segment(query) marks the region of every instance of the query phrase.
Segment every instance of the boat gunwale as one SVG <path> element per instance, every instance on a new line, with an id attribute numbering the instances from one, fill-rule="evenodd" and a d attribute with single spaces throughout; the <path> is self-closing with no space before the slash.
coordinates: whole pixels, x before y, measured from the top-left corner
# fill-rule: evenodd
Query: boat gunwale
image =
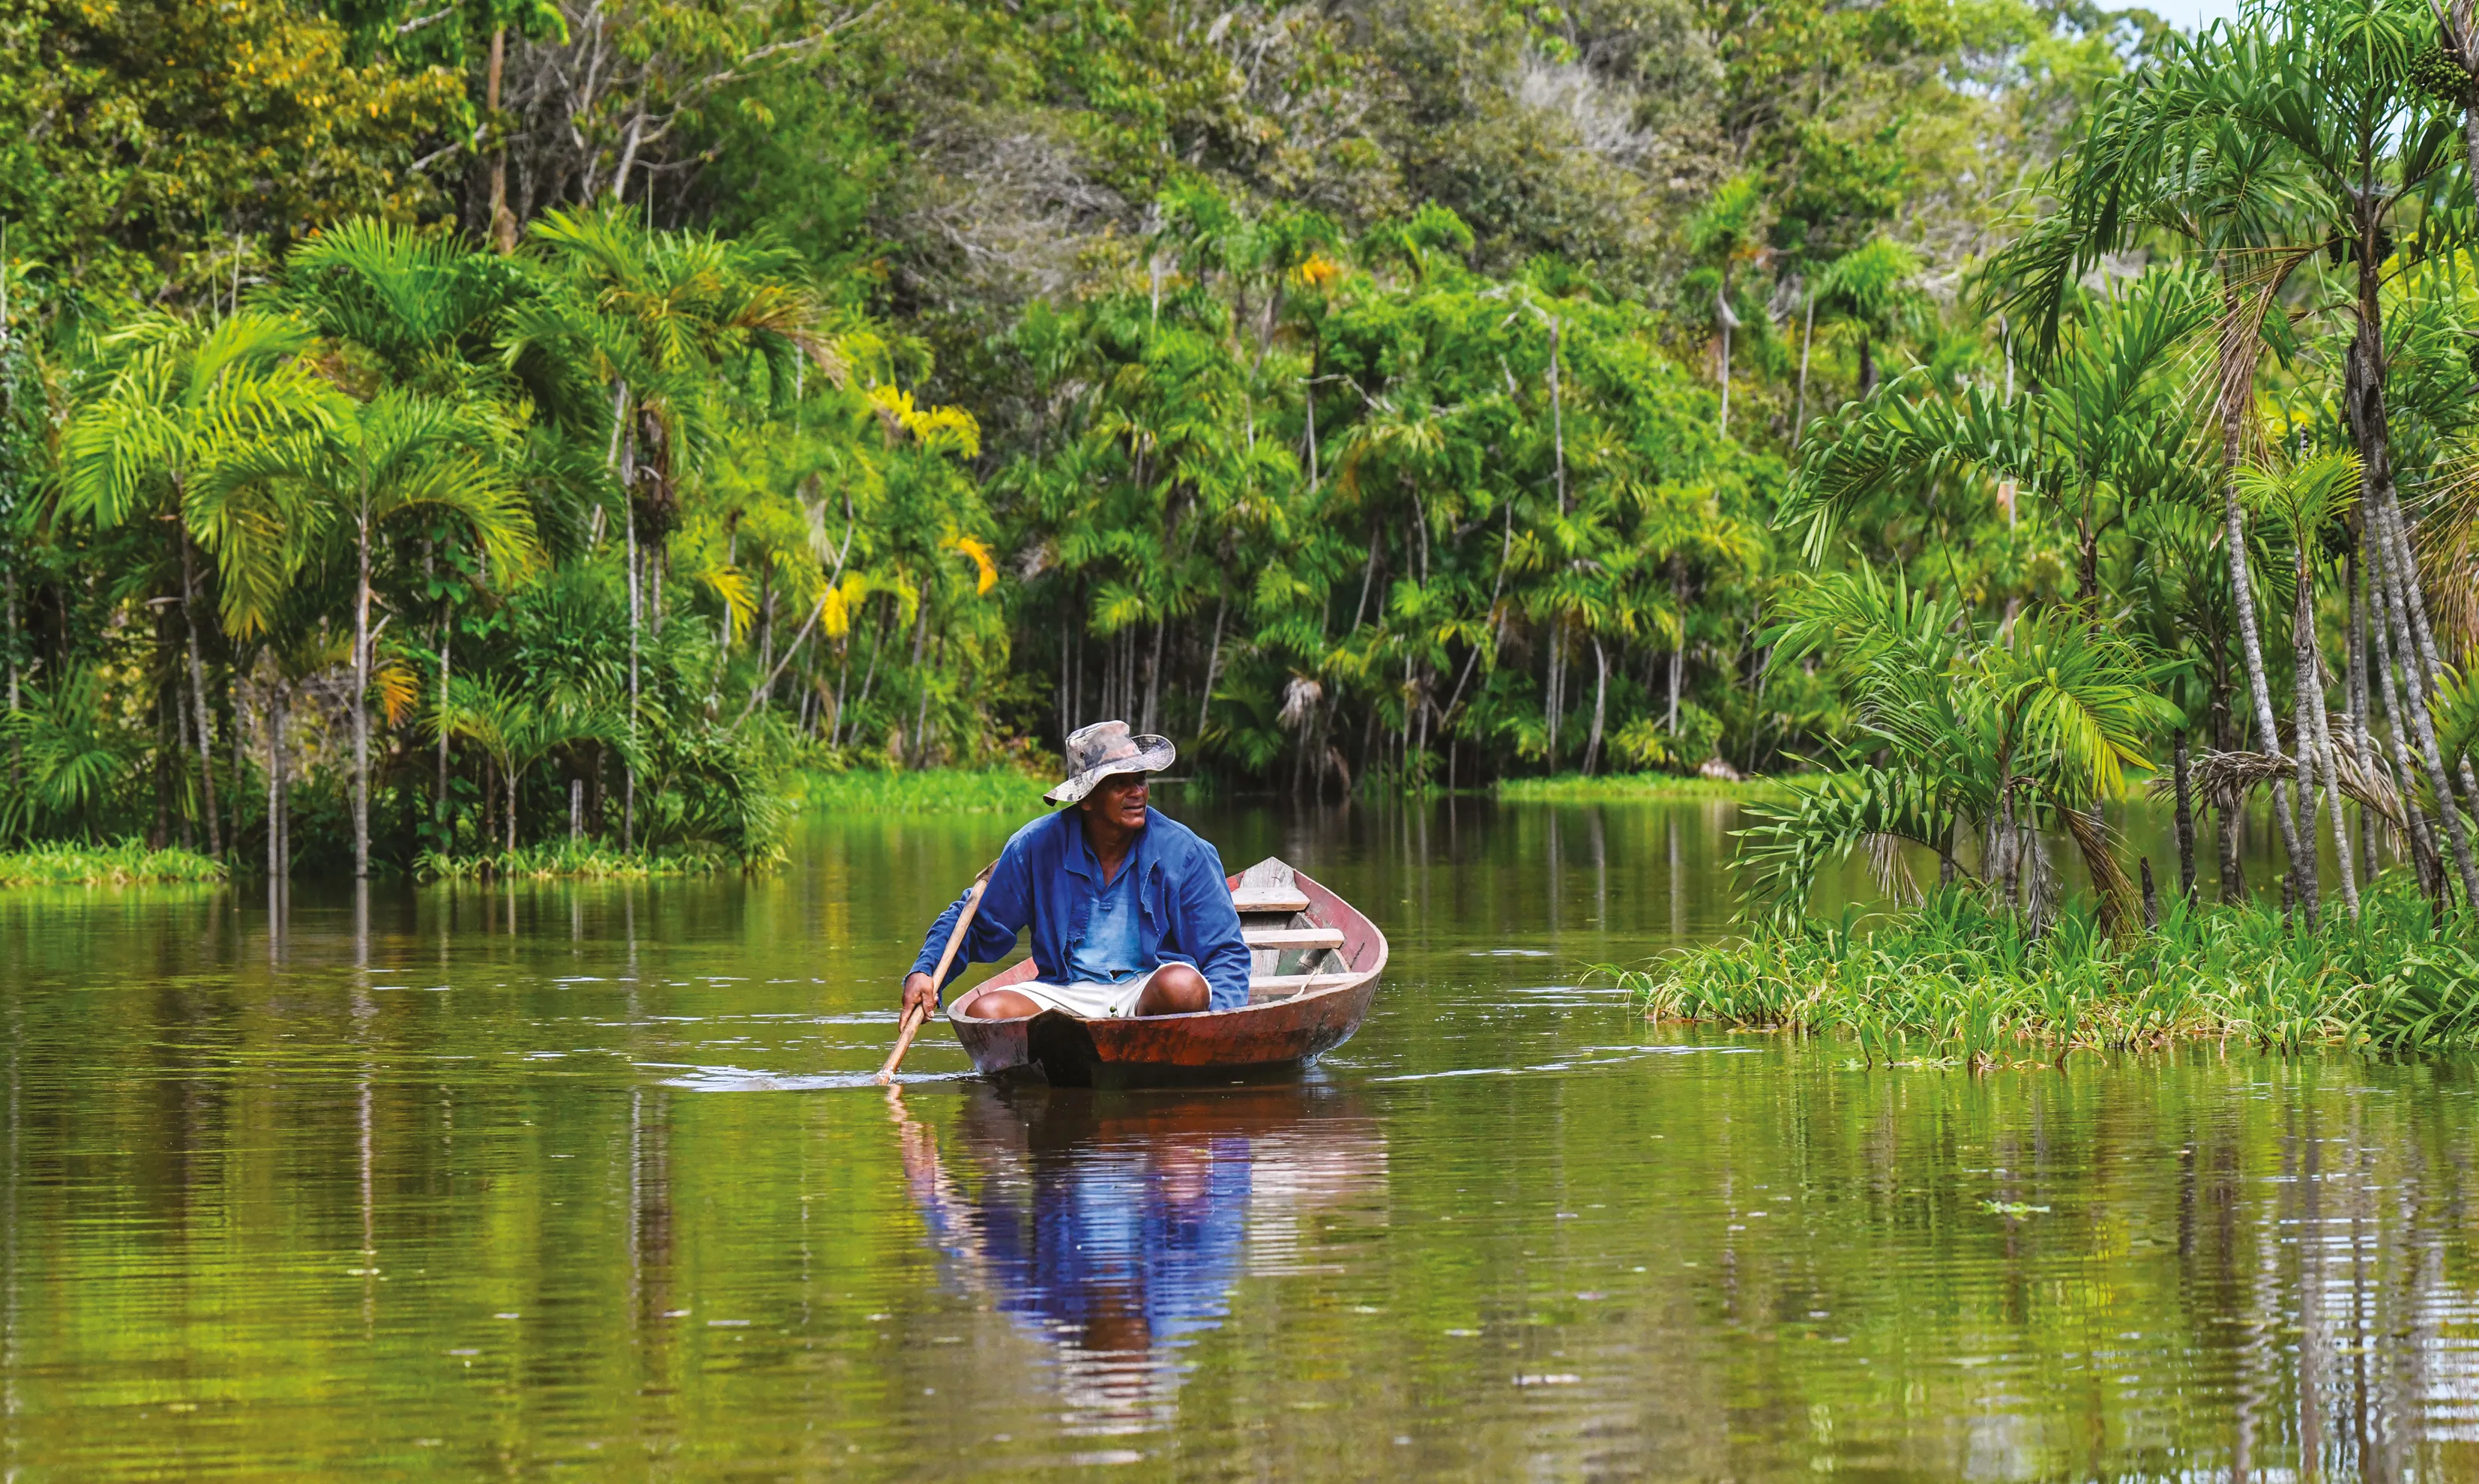
<path id="1" fill-rule="evenodd" d="M 1383 972 L 1391 959 L 1391 942 L 1374 922 L 1347 900 L 1295 867 L 1292 877 L 1308 890 L 1311 912 L 1327 903 L 1364 929 L 1363 943 L 1373 941 L 1378 951 L 1375 961 L 1364 969 L 1356 967 L 1337 976 L 1332 983 L 1277 999 L 1220 1010 L 1208 1010 L 1161 1015 L 1079 1019 L 1086 1025 L 1121 1025 L 1140 1022 L 1147 1026 L 1193 1023 L 1291 1010 L 1362 987 Z M 945 1016 L 962 1039 L 966 1023 L 977 1029 L 1028 1025 L 1047 1011 L 1029 1016 L 991 1018 L 961 1015 L 961 1011 L 983 993 L 1032 979 L 1038 971 L 1029 955 L 963 993 L 945 1008 Z M 1354 936 L 1349 922 L 1330 922 L 1322 925 L 1344 931 L 1347 947 Z M 1228 876 L 1227 883 L 1235 891 L 1245 871 Z"/>

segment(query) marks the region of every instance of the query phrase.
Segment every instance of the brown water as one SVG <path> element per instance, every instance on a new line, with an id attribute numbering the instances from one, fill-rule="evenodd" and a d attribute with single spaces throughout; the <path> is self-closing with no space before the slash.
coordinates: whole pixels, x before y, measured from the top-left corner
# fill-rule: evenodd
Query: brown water
<path id="1" fill-rule="evenodd" d="M 2233 1048 L 1988 1075 L 1854 1069 L 1843 1047 L 1649 1028 L 1582 969 L 1722 930 L 1725 806 L 1495 809 L 1465 804 L 1295 818 L 1231 806 L 1187 810 L 1236 866 L 1276 851 L 1336 886 L 1391 933 L 1393 964 L 1361 1036 L 1296 1086 L 1164 1094 L 999 1093 L 971 1080 L 944 1031 L 924 1038 L 900 1099 L 861 1086 L 891 1036 L 893 984 L 929 916 L 1004 839 L 1002 819 L 819 819 L 779 878 L 607 886 L 374 889 L 366 907 L 301 885 L 281 933 L 256 889 L 0 898 L 0 1012 L 7 1030 L 0 1205 L 0 1467 L 24 1479 L 247 1476 L 894 1478 L 1125 1470 L 1129 1477 L 2224 1477 L 2479 1476 L 2479 1281 L 2471 1239 L 2479 1106 L 2468 1065 L 2264 1060 Z"/>

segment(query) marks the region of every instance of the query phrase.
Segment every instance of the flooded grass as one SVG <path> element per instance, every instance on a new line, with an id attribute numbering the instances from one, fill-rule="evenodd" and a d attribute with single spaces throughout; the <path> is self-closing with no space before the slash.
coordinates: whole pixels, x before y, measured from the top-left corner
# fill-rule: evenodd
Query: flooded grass
<path id="1" fill-rule="evenodd" d="M 151 849 L 137 839 L 104 845 L 54 844 L 0 854 L 0 887 L 219 883 L 227 878 L 226 866 L 204 856 L 178 848 Z"/>
<path id="2" fill-rule="evenodd" d="M 2158 931 L 2113 940 L 2085 910 L 2070 910 L 2043 934 L 1962 892 L 1935 896 L 1919 908 L 1863 924 L 1858 915 L 1688 950 L 1616 976 L 1653 1018 L 1849 1037 L 1865 1064 L 1894 1064 L 1909 1057 L 1983 1065 L 2032 1053 L 2057 1058 L 2073 1050 L 2160 1047 L 2183 1039 L 2228 1038 L 2286 1053 L 2313 1047 L 2432 1050 L 2479 1046 L 2479 959 L 2433 927 L 2424 902 L 2406 879 L 2389 879 L 2367 894 L 2364 919 L 2354 925 L 2336 908 L 2313 934 L 2264 906 L 2169 907 Z"/>
<path id="3" fill-rule="evenodd" d="M 906 771 L 810 772 L 803 777 L 803 806 L 820 813 L 900 813 L 945 814 L 1004 812 L 1028 815 L 1044 807 L 1041 795 L 1054 781 L 1009 766 L 984 769 L 932 769 Z"/>
<path id="4" fill-rule="evenodd" d="M 1502 802 L 1573 804 L 1673 801 L 1701 799 L 1751 799 L 1778 792 L 1782 781 L 1772 778 L 1751 778 L 1742 781 L 1649 773 L 1589 776 L 1573 774 L 1500 780 L 1494 789 L 1495 796 Z"/>
<path id="5" fill-rule="evenodd" d="M 426 851 L 416 861 L 416 876 L 424 881 L 469 881 L 490 879 L 529 879 L 625 880 L 708 875 L 740 863 L 713 853 L 624 850 L 592 840 L 563 840 L 518 847 L 512 851 L 461 856 Z"/>

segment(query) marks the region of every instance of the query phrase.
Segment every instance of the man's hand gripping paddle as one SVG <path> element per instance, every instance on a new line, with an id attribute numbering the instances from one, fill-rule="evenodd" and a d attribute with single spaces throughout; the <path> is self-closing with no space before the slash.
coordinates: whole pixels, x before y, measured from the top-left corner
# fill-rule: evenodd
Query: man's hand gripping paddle
<path id="1" fill-rule="evenodd" d="M 983 869 L 973 883 L 932 976 L 934 989 L 943 989 L 949 970 L 978 911 L 979 905 L 997 862 L 993 861 Z M 901 1024 L 897 1040 L 887 1060 L 875 1077 L 876 1084 L 882 1087 L 890 1085 L 912 1041 L 928 1018 L 928 1010 L 907 1008 Z"/>

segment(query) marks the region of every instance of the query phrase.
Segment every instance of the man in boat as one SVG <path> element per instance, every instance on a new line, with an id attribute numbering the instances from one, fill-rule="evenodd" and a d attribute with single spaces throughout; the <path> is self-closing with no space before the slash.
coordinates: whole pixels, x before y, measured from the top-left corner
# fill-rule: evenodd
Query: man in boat
<path id="1" fill-rule="evenodd" d="M 1019 934 L 1029 929 L 1037 979 L 979 995 L 967 1012 L 984 1019 L 1017 1018 L 1054 1009 L 1085 1020 L 1238 1009 L 1248 1003 L 1251 960 L 1217 851 L 1186 827 L 1150 808 L 1147 776 L 1172 764 L 1176 749 L 1164 736 L 1134 735 L 1124 721 L 1107 721 L 1073 731 L 1066 740 L 1067 778 L 1044 797 L 1069 806 L 1026 825 L 1004 848 L 948 977 L 950 982 L 971 962 L 994 961 L 1012 952 Z M 937 1009 L 943 987 L 932 976 L 966 898 L 960 896 L 933 924 L 904 987 L 904 1008 Z"/>

